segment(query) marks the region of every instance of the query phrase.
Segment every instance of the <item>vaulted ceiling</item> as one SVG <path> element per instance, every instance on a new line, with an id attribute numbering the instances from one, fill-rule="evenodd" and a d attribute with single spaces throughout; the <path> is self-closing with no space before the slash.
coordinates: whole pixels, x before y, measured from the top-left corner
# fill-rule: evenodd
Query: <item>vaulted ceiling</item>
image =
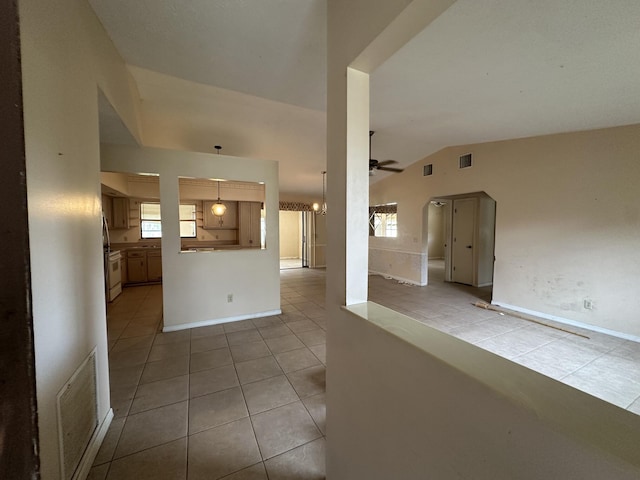
<path id="1" fill-rule="evenodd" d="M 445 146 L 640 123 L 640 3 L 635 0 L 537 0 L 459 0 L 371 75 L 371 127 L 375 132 L 372 155 L 380 160 L 392 158 L 406 166 Z M 212 142 L 190 139 L 197 150 L 210 151 L 216 142 L 223 145 L 227 154 L 280 160 L 281 191 L 316 195 L 321 187 L 320 173 L 325 165 L 326 0 L 136 0 L 88 0 L 124 59 L 132 68 L 143 102 L 169 118 L 173 107 L 181 112 L 175 116 Z M 184 139 L 176 138 L 167 147 L 179 147 Z"/>

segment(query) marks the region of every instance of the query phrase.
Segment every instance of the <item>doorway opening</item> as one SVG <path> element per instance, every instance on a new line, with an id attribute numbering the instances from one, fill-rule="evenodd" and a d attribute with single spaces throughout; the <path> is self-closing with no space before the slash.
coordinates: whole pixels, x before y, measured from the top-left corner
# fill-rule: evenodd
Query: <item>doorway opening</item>
<path id="1" fill-rule="evenodd" d="M 484 297 L 490 295 L 493 284 L 495 239 L 496 201 L 483 191 L 461 195 L 441 196 L 431 199 L 427 205 L 427 233 L 428 271 L 429 283 L 443 281 L 480 288 Z"/>
<path id="2" fill-rule="evenodd" d="M 306 268 L 309 267 L 309 247 L 308 242 L 313 212 L 303 211 L 280 210 L 279 215 L 280 269 Z"/>

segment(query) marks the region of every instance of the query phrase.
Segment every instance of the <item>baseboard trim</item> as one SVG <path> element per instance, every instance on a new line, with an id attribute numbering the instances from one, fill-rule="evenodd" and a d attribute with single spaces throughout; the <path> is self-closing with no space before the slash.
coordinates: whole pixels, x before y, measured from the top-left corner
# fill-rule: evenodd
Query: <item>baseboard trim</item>
<path id="1" fill-rule="evenodd" d="M 225 323 L 270 316 L 279 315 L 283 312 L 279 309 L 275 310 L 242 315 L 194 322 L 178 325 L 164 326 L 162 330 L 165 333 L 206 326 L 210 326 Z"/>
<path id="2" fill-rule="evenodd" d="M 407 283 L 416 286 L 426 286 L 427 284 L 428 283 L 423 283 L 417 282 L 412 280 L 397 276 L 382 272 L 375 271 L 369 270 L 369 275 L 379 275 L 388 278 L 396 280 L 400 282 Z"/>
<path id="3" fill-rule="evenodd" d="M 110 426 L 114 416 L 113 410 L 110 408 L 105 417 L 94 433 L 75 473 L 71 479 L 74 480 L 86 479 L 89 474 L 91 468 Z"/>
<path id="4" fill-rule="evenodd" d="M 532 310 L 499 302 L 492 302 L 492 304 L 504 308 L 518 312 L 546 319 L 592 331 L 609 335 L 615 337 L 640 343 L 640 337 L 633 335 L 604 328 L 581 322 L 568 319 L 561 317 Z"/>

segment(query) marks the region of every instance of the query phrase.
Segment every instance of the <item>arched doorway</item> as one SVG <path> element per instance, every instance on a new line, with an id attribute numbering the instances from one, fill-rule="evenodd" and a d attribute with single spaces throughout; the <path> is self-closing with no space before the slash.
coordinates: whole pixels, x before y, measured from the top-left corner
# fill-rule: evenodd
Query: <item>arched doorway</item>
<path id="1" fill-rule="evenodd" d="M 442 281 L 457 283 L 480 288 L 491 288 L 493 284 L 495 236 L 496 201 L 484 192 L 475 192 L 467 194 L 433 197 L 426 206 L 425 234 L 429 274 L 429 282 Z"/>

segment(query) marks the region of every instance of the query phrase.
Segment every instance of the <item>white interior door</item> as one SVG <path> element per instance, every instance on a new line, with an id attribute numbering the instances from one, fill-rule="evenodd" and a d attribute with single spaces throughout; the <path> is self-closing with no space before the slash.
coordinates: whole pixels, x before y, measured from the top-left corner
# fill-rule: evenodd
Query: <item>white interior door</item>
<path id="1" fill-rule="evenodd" d="M 453 238 L 452 247 L 452 280 L 455 282 L 469 285 L 473 285 L 474 245 L 474 237 L 477 199 L 472 198 L 454 200 L 453 205 L 453 211 L 452 234 Z"/>

